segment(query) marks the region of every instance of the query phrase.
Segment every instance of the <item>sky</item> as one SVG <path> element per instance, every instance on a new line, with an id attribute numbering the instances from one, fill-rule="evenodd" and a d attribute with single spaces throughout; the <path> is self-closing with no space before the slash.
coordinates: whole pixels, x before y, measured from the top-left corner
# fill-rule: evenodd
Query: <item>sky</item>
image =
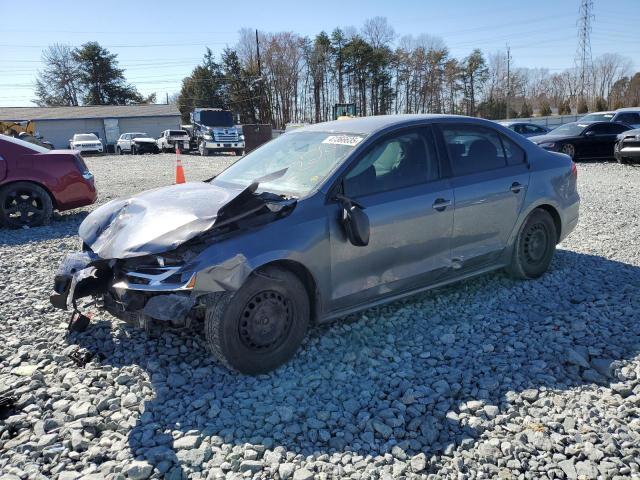
<path id="1" fill-rule="evenodd" d="M 427 34 L 442 38 L 454 57 L 463 58 L 475 47 L 487 54 L 510 47 L 514 67 L 545 67 L 553 73 L 573 66 L 578 42 L 577 23 L 580 0 L 454 0 L 320 0 L 313 2 L 301 0 L 278 0 L 274 2 L 247 0 L 228 2 L 192 0 L 182 2 L 174 0 L 85 2 L 62 0 L 32 0 L 19 6 L 14 0 L 0 0 L 0 10 L 3 18 L 0 24 L 0 106 L 30 106 L 34 97 L 33 89 L 42 50 L 53 43 L 64 43 L 77 46 L 88 41 L 96 41 L 118 55 L 119 66 L 125 69 L 125 77 L 144 95 L 155 92 L 159 101 L 179 91 L 181 82 L 201 60 L 207 46 L 218 56 L 226 46 L 232 46 L 238 41 L 238 31 L 245 27 L 269 32 L 288 31 L 311 37 L 323 30 L 330 32 L 336 27 L 361 27 L 367 18 L 383 15 L 395 29 L 397 36 Z M 640 70 L 640 0 L 594 0 L 591 41 L 593 57 L 606 53 L 617 53 L 630 59 L 634 71 Z"/>

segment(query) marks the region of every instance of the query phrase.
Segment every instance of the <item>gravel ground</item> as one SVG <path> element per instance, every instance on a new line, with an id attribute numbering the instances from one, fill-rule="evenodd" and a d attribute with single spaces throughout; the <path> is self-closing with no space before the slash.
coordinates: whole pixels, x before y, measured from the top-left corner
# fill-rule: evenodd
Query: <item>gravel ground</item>
<path id="1" fill-rule="evenodd" d="M 0 233 L 0 391 L 10 391 L 19 401 L 0 419 L 0 470 L 4 478 L 90 479 L 115 478 L 248 478 L 304 480 L 314 478 L 561 478 L 640 478 L 640 246 L 640 168 L 607 163 L 578 165 L 582 208 L 580 226 L 560 247 L 550 272 L 538 281 L 518 282 L 496 273 L 364 312 L 347 321 L 313 329 L 295 359 L 274 373 L 258 377 L 240 376 L 218 366 L 205 351 L 199 331 L 167 331 L 154 338 L 100 313 L 86 333 L 66 335 L 66 315 L 48 305 L 52 274 L 64 255 L 78 245 L 77 227 L 90 208 L 58 215 L 50 227 Z M 100 192 L 99 202 L 173 182 L 173 155 L 135 157 L 103 157 L 88 159 Z M 193 157 L 184 157 L 187 180 L 205 179 L 234 157 Z"/>

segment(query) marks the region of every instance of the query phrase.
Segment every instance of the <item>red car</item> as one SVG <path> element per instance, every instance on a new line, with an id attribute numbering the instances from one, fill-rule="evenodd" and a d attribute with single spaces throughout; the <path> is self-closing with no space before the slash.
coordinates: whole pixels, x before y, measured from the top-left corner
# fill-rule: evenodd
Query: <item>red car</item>
<path id="1" fill-rule="evenodd" d="M 68 150 L 52 150 L 8 136 L 0 135 L 0 225 L 16 228 L 36 226 L 46 224 L 50 221 L 54 209 L 61 211 L 89 205 L 95 202 L 97 195 L 93 176 L 87 167 L 78 151 Z"/>

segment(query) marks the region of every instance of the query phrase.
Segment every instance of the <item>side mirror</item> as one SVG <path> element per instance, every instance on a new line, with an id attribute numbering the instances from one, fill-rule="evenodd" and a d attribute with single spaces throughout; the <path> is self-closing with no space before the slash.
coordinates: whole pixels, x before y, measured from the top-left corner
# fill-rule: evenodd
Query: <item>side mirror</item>
<path id="1" fill-rule="evenodd" d="M 595 136 L 595 132 L 592 130 L 585 132 L 585 134 L 584 135 L 589 137 L 591 136 Z"/>
<path id="2" fill-rule="evenodd" d="M 336 198 L 340 203 L 342 207 L 341 221 L 345 230 L 346 235 L 350 242 L 355 246 L 364 246 L 368 245 L 370 236 L 370 224 L 368 216 L 363 211 L 363 207 L 354 201 L 339 193 Z"/>

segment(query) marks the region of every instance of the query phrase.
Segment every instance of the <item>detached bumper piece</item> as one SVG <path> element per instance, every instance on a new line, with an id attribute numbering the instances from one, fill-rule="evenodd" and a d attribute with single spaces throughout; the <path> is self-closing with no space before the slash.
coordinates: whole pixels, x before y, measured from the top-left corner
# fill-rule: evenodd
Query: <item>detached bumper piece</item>
<path id="1" fill-rule="evenodd" d="M 84 331 L 90 323 L 90 318 L 79 311 L 77 303 L 78 299 L 102 294 L 107 291 L 111 275 L 111 269 L 105 261 L 97 260 L 87 252 L 69 254 L 60 266 L 54 278 L 54 291 L 50 296 L 50 302 L 54 307 L 64 310 L 73 310 L 69 323 L 69 330 L 78 331 Z"/>

